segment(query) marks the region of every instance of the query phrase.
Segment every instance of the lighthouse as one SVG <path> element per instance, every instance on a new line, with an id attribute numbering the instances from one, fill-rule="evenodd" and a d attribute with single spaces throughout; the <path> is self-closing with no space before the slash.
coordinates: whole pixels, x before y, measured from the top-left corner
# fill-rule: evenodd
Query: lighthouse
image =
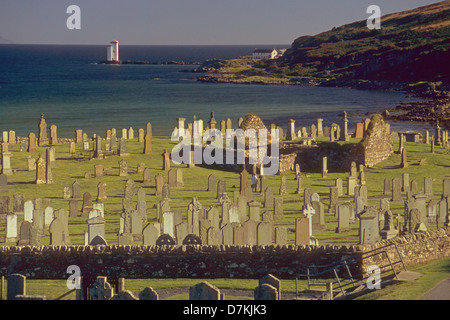
<path id="1" fill-rule="evenodd" d="M 111 41 L 109 46 L 107 46 L 107 61 L 110 62 L 118 62 L 119 60 L 119 42 L 116 40 L 112 40 L 114 41 Z"/>

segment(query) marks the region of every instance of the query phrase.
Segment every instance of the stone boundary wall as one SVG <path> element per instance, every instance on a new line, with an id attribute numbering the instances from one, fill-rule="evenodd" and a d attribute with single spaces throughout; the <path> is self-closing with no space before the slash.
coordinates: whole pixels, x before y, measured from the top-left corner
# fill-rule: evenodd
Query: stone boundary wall
<path id="1" fill-rule="evenodd" d="M 412 266 L 427 263 L 433 260 L 450 257 L 450 240 L 449 229 L 441 228 L 435 231 L 412 234 L 408 234 L 394 239 L 380 241 L 373 245 L 369 246 L 360 246 L 362 251 L 367 252 L 391 244 L 396 244 L 399 251 L 406 266 Z M 390 264 L 385 255 L 379 255 L 368 259 L 364 260 L 361 267 L 365 270 L 372 265 L 376 265 L 381 266 Z M 385 249 L 392 262 L 400 260 L 394 245 Z M 401 264 L 396 264 L 396 270 L 402 270 L 403 268 Z"/>
<path id="2" fill-rule="evenodd" d="M 66 271 L 68 266 L 75 265 L 80 267 L 82 276 L 94 277 L 100 275 L 110 278 L 203 278 L 228 278 L 257 279 L 270 273 L 281 279 L 294 279 L 297 274 L 305 274 L 307 266 L 312 264 L 324 265 L 336 262 L 354 255 L 359 255 L 358 246 L 297 246 L 293 245 L 283 246 L 222 246 L 69 246 L 55 247 L 51 246 L 31 247 L 0 247 L 0 274 L 5 275 L 13 273 L 20 273 L 30 279 L 67 279 L 69 275 Z"/>
<path id="3" fill-rule="evenodd" d="M 122 277 L 127 278 L 224 278 L 257 279 L 270 273 L 281 279 L 294 279 L 296 275 L 306 274 L 306 267 L 313 265 L 327 265 L 352 257 L 358 260 L 367 252 L 393 243 L 397 245 L 406 265 L 411 266 L 450 256 L 450 237 L 447 230 L 443 228 L 436 231 L 407 235 L 394 239 L 381 241 L 374 245 L 340 246 L 297 246 L 293 245 L 281 246 L 274 245 L 270 246 L 145 246 L 80 246 L 0 247 L 0 274 L 5 276 L 12 273 L 20 273 L 30 279 L 68 279 L 67 266 L 76 265 L 80 267 L 82 276 L 93 278 L 99 275 L 114 279 Z M 350 266 L 352 274 L 361 274 L 371 265 L 383 266 L 389 264 L 385 256 L 379 255 Z M 392 262 L 399 260 L 395 246 L 385 248 Z M 402 264 L 396 264 L 396 270 L 402 270 Z"/>

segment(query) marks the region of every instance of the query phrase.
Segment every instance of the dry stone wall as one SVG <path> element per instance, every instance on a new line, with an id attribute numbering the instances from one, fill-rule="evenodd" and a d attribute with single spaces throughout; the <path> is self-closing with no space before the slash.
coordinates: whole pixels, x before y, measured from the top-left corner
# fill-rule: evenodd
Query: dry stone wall
<path id="1" fill-rule="evenodd" d="M 406 265 L 411 266 L 450 256 L 450 238 L 447 229 L 442 228 L 436 231 L 412 234 L 389 240 L 385 240 L 370 246 L 297 246 L 293 245 L 281 246 L 272 245 L 268 246 L 140 246 L 82 246 L 0 247 L 0 274 L 5 276 L 12 273 L 19 273 L 31 279 L 67 279 L 67 266 L 76 265 L 80 267 L 82 275 L 91 278 L 98 276 L 105 276 L 116 279 L 120 277 L 129 278 L 227 278 L 257 279 L 268 274 L 273 274 L 282 279 L 293 279 L 297 275 L 306 273 L 306 268 L 313 265 L 320 266 L 334 264 L 351 257 L 361 262 L 350 266 L 352 274 L 362 274 L 371 265 L 383 266 L 390 264 L 385 256 L 380 255 L 361 261 L 364 253 L 391 244 L 396 244 Z M 395 246 L 384 248 L 392 261 L 398 261 L 399 257 Z M 396 269 L 401 269 L 402 265 L 398 264 Z"/>

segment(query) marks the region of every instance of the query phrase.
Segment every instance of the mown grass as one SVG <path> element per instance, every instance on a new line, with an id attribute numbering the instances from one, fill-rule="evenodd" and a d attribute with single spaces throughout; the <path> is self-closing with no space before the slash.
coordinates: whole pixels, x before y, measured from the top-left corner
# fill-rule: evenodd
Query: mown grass
<path id="1" fill-rule="evenodd" d="M 52 169 L 55 184 L 43 185 L 34 185 L 35 171 L 26 171 L 26 157 L 30 155 L 35 158 L 40 154 L 45 154 L 45 147 L 39 147 L 36 153 L 18 152 L 18 146 L 10 146 L 13 155 L 11 160 L 12 168 L 17 172 L 8 178 L 9 191 L 5 194 L 12 196 L 17 193 L 23 193 L 26 200 L 43 199 L 43 208 L 50 206 L 56 209 L 63 208 L 68 209 L 68 200 L 64 200 L 62 196 L 64 186 L 70 187 L 74 181 L 80 182 L 82 193 L 90 192 L 94 201 L 97 195 L 97 184 L 105 181 L 108 198 L 105 202 L 106 240 L 111 244 L 117 243 L 117 238 L 125 184 L 128 179 L 134 179 L 137 188 L 144 187 L 148 209 L 147 214 L 150 223 L 156 220 L 156 205 L 163 197 L 154 195 L 156 182 L 142 183 L 143 175 L 136 173 L 138 163 L 144 163 L 151 171 L 152 180 L 160 171 L 167 177 L 167 172 L 162 171 L 162 154 L 165 148 L 169 150 L 176 144 L 165 137 L 153 137 L 153 153 L 147 156 L 142 153 L 144 143 L 138 143 L 136 139 L 128 142 L 127 147 L 131 155 L 123 158 L 128 162 L 129 175 L 125 177 L 118 177 L 118 163 L 122 158 L 114 154 L 103 160 L 89 160 L 80 156 L 83 152 L 81 144 L 77 145 L 77 156 L 73 157 L 69 152 L 68 144 L 56 146 L 57 158 L 57 168 Z M 366 170 L 366 183 L 369 193 L 368 205 L 379 205 L 379 198 L 383 196 L 383 184 L 385 178 L 401 177 L 402 173 L 408 172 L 411 180 L 417 180 L 419 190 L 423 190 L 424 177 L 433 176 L 433 189 L 435 200 L 439 200 L 443 189 L 442 179 L 450 177 L 450 157 L 448 150 L 437 147 L 434 154 L 430 153 L 430 145 L 410 143 L 405 144 L 408 154 L 409 167 L 400 169 L 400 155 L 395 153 L 390 158 Z M 239 173 L 225 170 L 197 166 L 189 169 L 184 165 L 172 165 L 173 168 L 179 167 L 183 169 L 185 187 L 181 189 L 172 189 L 170 207 L 181 211 L 186 220 L 187 208 L 193 197 L 197 197 L 205 208 L 215 205 L 220 205 L 216 198 L 216 192 L 207 192 L 207 182 L 209 174 L 215 174 L 216 181 L 225 180 L 230 197 L 233 191 L 239 190 Z M 315 172 L 302 172 L 302 188 L 311 188 L 320 195 L 325 205 L 325 219 L 328 231 L 315 234 L 321 244 L 358 244 L 358 224 L 351 225 L 351 232 L 336 234 L 337 217 L 328 213 L 329 188 L 335 185 L 335 179 L 339 178 L 343 179 L 345 193 L 347 172 L 329 172 L 326 178 Z M 274 226 L 286 226 L 288 230 L 288 244 L 294 243 L 295 233 L 295 219 L 302 216 L 303 194 L 295 194 L 297 183 L 294 172 L 287 172 L 288 194 L 283 195 L 284 220 L 274 220 Z M 84 245 L 84 234 L 87 230 L 86 215 L 81 215 L 69 219 L 69 229 L 72 244 Z M 274 190 L 274 195 L 279 197 L 280 175 L 267 176 L 267 185 Z M 390 202 L 394 216 L 403 215 L 404 201 Z M 95 164 L 102 164 L 106 170 L 102 178 L 94 178 L 94 168 Z M 49 231 L 41 239 L 41 244 L 49 245 Z M 258 192 L 253 194 L 253 199 L 263 203 L 263 196 Z M 6 227 L 5 222 L 0 229 L 0 239 L 5 237 Z M 353 201 L 353 196 L 344 196 L 339 201 Z M 85 172 L 91 173 L 91 179 L 85 179 Z M 261 214 L 274 208 L 261 208 Z M 423 158 L 427 159 L 424 165 L 417 164 Z M 82 202 L 81 198 L 78 204 L 81 212 Z M 324 143 L 328 138 L 318 138 Z M 4 242 L 0 245 L 15 245 Z M 395 149 L 399 148 L 396 141 Z M 436 228 L 431 224 L 430 229 Z M 136 204 L 137 194 L 134 198 Z"/>
<path id="2" fill-rule="evenodd" d="M 424 274 L 419 278 L 412 281 L 399 283 L 385 287 L 379 290 L 375 290 L 369 293 L 355 299 L 356 300 L 417 300 L 440 282 L 450 277 L 450 258 L 446 258 L 440 260 L 434 261 L 424 265 L 420 265 L 407 269 Z"/>
<path id="3" fill-rule="evenodd" d="M 11 146 L 12 157 L 11 164 L 16 173 L 8 178 L 9 191 L 1 194 L 12 196 L 17 193 L 23 193 L 26 200 L 38 198 L 43 199 L 43 208 L 50 206 L 55 209 L 64 208 L 68 209 L 68 200 L 63 199 L 62 195 L 64 186 L 71 186 L 74 181 L 80 182 L 82 193 L 90 192 L 95 202 L 98 182 L 106 182 L 108 198 L 105 202 L 106 238 L 109 244 L 117 244 L 120 217 L 125 183 L 129 179 L 134 179 L 137 189 L 142 186 L 147 194 L 146 198 L 148 209 L 147 215 L 150 223 L 156 220 L 156 204 L 161 200 L 161 196 L 154 196 L 156 182 L 142 183 L 142 174 L 136 174 L 137 165 L 142 162 L 150 169 L 152 178 L 161 171 L 167 177 L 167 172 L 162 171 L 162 154 L 165 148 L 170 151 L 175 144 L 166 137 L 153 137 L 153 153 L 149 155 L 142 154 L 143 144 L 134 140 L 128 141 L 127 148 L 131 155 L 125 158 L 128 163 L 129 176 L 125 177 L 118 177 L 120 156 L 113 155 L 103 160 L 89 160 L 83 157 L 82 144 L 77 145 L 77 156 L 70 155 L 68 144 L 55 146 L 57 154 L 57 168 L 52 170 L 55 183 L 50 185 L 34 185 L 35 172 L 26 170 L 27 155 L 37 158 L 39 154 L 45 155 L 45 147 L 39 147 L 36 153 L 19 152 L 19 146 Z M 431 154 L 429 145 L 406 142 L 405 147 L 408 153 L 409 167 L 400 169 L 400 155 L 396 154 L 366 171 L 366 183 L 369 193 L 369 205 L 379 205 L 379 199 L 383 194 L 383 183 L 385 178 L 401 177 L 402 173 L 409 172 L 410 180 L 415 179 L 418 183 L 419 190 L 423 189 L 424 177 L 432 176 L 435 199 L 439 200 L 443 190 L 442 179 L 450 177 L 450 157 L 448 150 L 437 147 L 435 153 Z M 214 174 L 217 180 L 225 180 L 229 194 L 239 189 L 239 173 L 225 170 L 197 166 L 189 169 L 184 165 L 172 165 L 173 168 L 183 168 L 185 188 L 171 190 L 171 209 L 180 209 L 186 221 L 187 207 L 193 197 L 197 197 L 204 207 L 220 204 L 216 199 L 216 193 L 207 191 L 208 175 Z M 351 231 L 344 233 L 335 233 L 338 218 L 328 212 L 329 188 L 335 185 L 335 179 L 343 178 L 345 191 L 347 172 L 329 172 L 326 178 L 322 178 L 320 173 L 312 172 L 302 172 L 302 180 L 303 188 L 311 188 L 320 195 L 325 205 L 325 219 L 328 231 L 314 234 L 318 239 L 320 244 L 349 245 L 359 244 L 358 224 L 351 225 Z M 284 219 L 274 221 L 274 226 L 286 226 L 288 231 L 288 244 L 293 244 L 295 237 L 295 219 L 301 216 L 301 209 L 304 201 L 303 194 L 295 194 L 297 183 L 294 172 L 287 172 L 288 194 L 282 195 L 284 202 Z M 29 294 L 44 295 L 53 300 L 67 291 L 64 280 L 30 280 L 28 286 Z M 136 294 L 148 285 L 156 288 L 171 287 L 189 287 L 201 280 L 166 279 L 162 280 L 133 280 L 129 279 L 126 286 Z M 69 218 L 69 230 L 72 244 L 84 245 L 84 234 L 87 230 L 86 215 Z M 254 290 L 257 280 L 214 279 L 209 281 L 220 288 L 243 289 Z M 277 197 L 280 184 L 280 176 L 267 176 L 267 183 Z M 391 208 L 395 216 L 403 216 L 404 201 L 391 202 Z M 94 164 L 102 164 L 105 168 L 104 177 L 94 178 Z M 287 280 L 282 285 L 284 291 L 295 292 L 295 281 Z M 4 219 L 0 228 L 0 239 L 4 239 L 6 232 L 6 223 Z M 41 238 L 41 244 L 49 245 L 49 234 L 47 230 L 45 236 Z M 263 197 L 259 192 L 252 195 L 255 200 L 263 202 Z M 343 196 L 340 201 L 353 201 L 353 197 Z M 85 172 L 91 172 L 92 178 L 85 179 Z M 273 208 L 261 208 L 261 214 L 265 211 L 273 211 Z M 425 165 L 417 165 L 422 158 L 426 159 Z M 329 138 L 318 138 L 318 142 L 326 142 Z M 299 290 L 307 287 L 299 282 Z M 16 245 L 3 242 L 0 245 Z M 395 151 L 399 142 L 395 142 Z M 81 211 L 81 199 L 78 204 Z M 75 298 L 70 295 L 65 299 Z M 429 229 L 436 228 L 432 224 Z M 134 199 L 136 204 L 137 194 Z M 350 142 L 358 142 L 354 139 Z"/>

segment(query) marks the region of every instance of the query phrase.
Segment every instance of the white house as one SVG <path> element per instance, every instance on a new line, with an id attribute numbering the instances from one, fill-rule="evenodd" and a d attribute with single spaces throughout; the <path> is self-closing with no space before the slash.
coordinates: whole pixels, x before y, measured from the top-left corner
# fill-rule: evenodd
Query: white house
<path id="1" fill-rule="evenodd" d="M 275 49 L 255 49 L 253 52 L 253 56 L 252 54 L 253 59 L 273 59 L 278 56 L 278 51 Z"/>

